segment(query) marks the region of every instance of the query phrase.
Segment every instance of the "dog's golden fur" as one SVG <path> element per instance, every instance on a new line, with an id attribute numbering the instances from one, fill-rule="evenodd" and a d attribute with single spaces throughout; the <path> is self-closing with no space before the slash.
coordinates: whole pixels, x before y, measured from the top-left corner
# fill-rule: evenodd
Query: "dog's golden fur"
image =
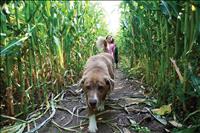
<path id="1" fill-rule="evenodd" d="M 113 58 L 110 54 L 106 53 L 101 53 L 90 57 L 87 61 L 84 69 L 83 77 L 90 76 L 94 76 L 88 73 L 92 73 L 90 72 L 95 71 L 97 68 L 100 72 L 100 74 L 104 74 L 101 76 L 107 76 L 113 79 L 114 79 L 114 73 L 113 62 L 114 62 Z"/>
<path id="2" fill-rule="evenodd" d="M 92 132 L 96 132 L 97 128 L 96 124 L 96 120 L 95 115 L 96 111 L 100 111 L 104 109 L 104 102 L 106 97 L 114 87 L 114 61 L 112 56 L 108 53 L 105 53 L 105 52 L 90 57 L 86 63 L 81 81 L 80 82 L 84 92 L 86 96 L 86 102 L 88 106 L 89 114 L 89 131 Z M 90 101 L 95 99 L 97 101 L 94 107 L 90 105 Z"/>
<path id="3" fill-rule="evenodd" d="M 101 94 L 97 92 L 99 100 L 105 100 L 106 94 L 107 96 L 112 89 L 113 91 L 114 85 L 114 70 L 113 59 L 111 55 L 107 53 L 101 53 L 90 57 L 87 61 L 85 66 L 81 82 L 83 90 L 86 95 L 86 101 L 88 101 L 88 98 L 95 92 L 93 91 L 98 91 L 98 87 L 102 87 L 102 91 Z M 90 113 L 92 111 L 91 109 Z"/>

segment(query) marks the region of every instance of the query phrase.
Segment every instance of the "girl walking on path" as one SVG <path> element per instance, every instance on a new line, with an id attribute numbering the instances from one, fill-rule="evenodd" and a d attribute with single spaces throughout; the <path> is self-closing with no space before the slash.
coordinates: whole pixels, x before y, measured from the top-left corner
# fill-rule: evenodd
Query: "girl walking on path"
<path id="1" fill-rule="evenodd" d="M 101 51 L 108 53 L 110 53 L 112 56 L 114 60 L 115 65 L 116 63 L 116 68 L 118 68 L 118 48 L 114 41 L 114 40 L 111 35 L 109 35 L 105 38 L 106 37 L 98 37 L 96 44 L 97 48 Z"/>
<path id="2" fill-rule="evenodd" d="M 109 53 L 113 56 L 116 66 L 117 69 L 118 67 L 118 48 L 115 43 L 113 38 L 111 37 L 113 36 L 108 35 L 106 38 L 107 42 L 108 46 L 107 44 L 107 49 L 108 53 Z"/>

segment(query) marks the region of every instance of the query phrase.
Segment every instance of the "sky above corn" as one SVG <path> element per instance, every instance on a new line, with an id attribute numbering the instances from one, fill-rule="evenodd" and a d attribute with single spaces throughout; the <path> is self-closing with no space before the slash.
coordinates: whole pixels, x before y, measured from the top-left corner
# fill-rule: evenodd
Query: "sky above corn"
<path id="1" fill-rule="evenodd" d="M 113 36 L 116 35 L 117 31 L 118 32 L 120 25 L 120 13 L 119 6 L 121 1 L 90 1 L 92 2 L 100 4 L 103 9 L 105 12 L 105 19 L 108 24 L 109 31 Z"/>

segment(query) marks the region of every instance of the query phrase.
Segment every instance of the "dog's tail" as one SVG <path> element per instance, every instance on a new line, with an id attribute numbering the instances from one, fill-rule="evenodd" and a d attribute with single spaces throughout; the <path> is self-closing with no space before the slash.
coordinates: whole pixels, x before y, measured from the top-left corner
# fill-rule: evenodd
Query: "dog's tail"
<path id="1" fill-rule="evenodd" d="M 99 51 L 102 51 L 106 52 L 107 45 L 106 38 L 101 36 L 99 37 L 98 38 L 96 42 L 96 47 L 97 47 Z"/>

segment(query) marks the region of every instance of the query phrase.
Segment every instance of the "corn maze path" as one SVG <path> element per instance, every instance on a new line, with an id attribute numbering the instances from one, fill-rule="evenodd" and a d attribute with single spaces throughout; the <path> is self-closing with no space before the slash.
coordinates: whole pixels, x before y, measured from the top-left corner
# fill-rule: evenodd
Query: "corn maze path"
<path id="1" fill-rule="evenodd" d="M 130 126 L 135 124 L 133 123 L 138 123 L 142 127 L 148 127 L 151 133 L 165 133 L 165 126 L 156 120 L 146 108 L 150 108 L 150 106 L 144 103 L 140 103 L 134 102 L 134 99 L 139 100 L 140 102 L 148 98 L 143 94 L 145 86 L 136 80 L 134 79 L 127 79 L 123 73 L 119 70 L 116 70 L 115 79 L 116 82 L 114 91 L 111 94 L 107 99 L 105 107 L 105 111 L 99 113 L 97 119 L 98 133 L 135 133 L 139 131 L 133 129 L 135 128 Z M 51 120 L 46 124 L 39 129 L 37 133 L 57 133 L 61 132 L 66 133 L 77 132 L 86 133 L 88 124 L 86 105 L 85 107 L 84 95 L 81 92 L 77 93 L 78 87 L 76 86 L 71 86 L 64 92 L 57 101 L 55 113 Z M 29 126 L 33 128 L 43 122 L 49 117 L 51 113 L 46 113 L 44 116 L 37 120 L 34 126 L 33 125 Z"/>

